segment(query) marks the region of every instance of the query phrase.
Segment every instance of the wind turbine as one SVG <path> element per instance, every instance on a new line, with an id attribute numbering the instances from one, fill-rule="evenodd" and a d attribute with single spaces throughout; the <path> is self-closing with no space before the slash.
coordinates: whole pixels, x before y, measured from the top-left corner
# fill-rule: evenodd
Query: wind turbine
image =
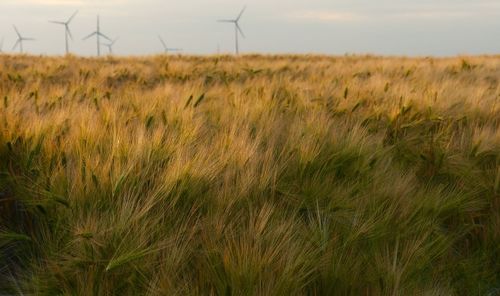
<path id="1" fill-rule="evenodd" d="M 182 51 L 182 49 L 178 48 L 168 48 L 166 44 L 162 38 L 163 37 L 159 36 L 158 37 L 164 49 L 165 54 L 168 54 L 168 52 L 177 51 Z"/>
<path id="2" fill-rule="evenodd" d="M 66 54 L 70 53 L 69 52 L 69 48 L 68 37 L 72 40 L 73 40 L 73 37 L 69 28 L 69 25 L 78 12 L 78 10 L 74 12 L 74 13 L 66 22 L 58 21 L 48 21 L 51 23 L 62 25 L 64 25 L 65 29 L 65 42 Z"/>
<path id="3" fill-rule="evenodd" d="M 118 36 L 117 38 L 115 38 L 112 42 L 107 44 L 102 44 L 107 47 L 108 47 L 109 53 L 111 55 L 113 54 L 113 50 L 112 48 L 115 43 L 119 38 Z"/>
<path id="4" fill-rule="evenodd" d="M 99 16 L 97 16 L 97 30 L 94 32 L 83 38 L 82 40 L 86 40 L 95 35 L 97 40 L 97 56 L 100 56 L 100 45 L 101 45 L 100 41 L 100 37 L 102 37 L 106 39 L 111 42 L 112 40 L 108 37 L 102 33 L 100 31 L 100 23 Z"/>
<path id="5" fill-rule="evenodd" d="M 4 38 L 3 36 L 0 42 L 0 53 L 2 53 L 3 52 Z"/>
<path id="6" fill-rule="evenodd" d="M 245 38 L 245 36 L 239 25 L 239 21 L 244 12 L 246 8 L 246 5 L 241 11 L 237 17 L 236 19 L 230 20 L 218 20 L 218 22 L 231 23 L 233 23 L 235 27 L 235 45 L 236 55 L 240 54 L 239 53 L 239 48 L 238 37 L 240 33 L 242 37 Z"/>
<path id="7" fill-rule="evenodd" d="M 21 55 L 23 52 L 23 41 L 31 41 L 35 40 L 34 38 L 30 38 L 22 37 L 22 36 L 19 32 L 16 26 L 14 24 L 13 27 L 15 31 L 18 36 L 18 40 L 17 38 L 15 45 L 14 43 L 13 49 L 14 49 L 19 45 Z"/>

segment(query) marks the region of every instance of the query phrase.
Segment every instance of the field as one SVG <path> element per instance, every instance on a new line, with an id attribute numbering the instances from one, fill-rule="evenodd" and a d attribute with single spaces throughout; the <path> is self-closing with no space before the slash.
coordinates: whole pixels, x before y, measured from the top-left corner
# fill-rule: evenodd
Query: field
<path id="1" fill-rule="evenodd" d="M 0 59 L 0 294 L 38 295 L 498 295 L 500 287 L 500 56 L 441 58 L 410 58 L 362 56 L 215 56 L 211 57 L 169 56 L 89 59 L 71 56 L 60 58 L 2 55 Z"/>

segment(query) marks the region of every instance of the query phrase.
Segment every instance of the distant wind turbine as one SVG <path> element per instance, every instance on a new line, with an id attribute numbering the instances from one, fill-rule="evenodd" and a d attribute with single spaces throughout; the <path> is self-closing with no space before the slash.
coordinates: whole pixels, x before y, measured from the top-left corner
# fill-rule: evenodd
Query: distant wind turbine
<path id="1" fill-rule="evenodd" d="M 18 40 L 17 38 L 15 45 L 14 43 L 13 49 L 14 49 L 19 46 L 20 52 L 22 55 L 23 51 L 23 41 L 32 41 L 36 39 L 32 38 L 27 38 L 22 36 L 19 32 L 16 26 L 14 24 L 13 27 L 15 31 L 18 36 Z"/>
<path id="2" fill-rule="evenodd" d="M 2 53 L 3 52 L 4 38 L 3 36 L 0 42 L 0 53 Z"/>
<path id="3" fill-rule="evenodd" d="M 164 49 L 165 54 L 168 54 L 169 52 L 178 51 L 182 51 L 182 49 L 178 48 L 171 48 L 167 47 L 166 43 L 164 41 L 161 36 L 158 36 L 159 39 Z"/>
<path id="4" fill-rule="evenodd" d="M 113 48 L 112 48 L 113 46 L 119 38 L 120 37 L 118 37 L 114 39 L 111 43 L 103 44 L 104 46 L 108 47 L 109 53 L 111 56 L 113 53 Z"/>
<path id="5" fill-rule="evenodd" d="M 64 25 L 65 29 L 65 44 L 66 54 L 70 53 L 69 52 L 69 47 L 68 36 L 72 41 L 73 39 L 73 37 L 69 28 L 69 25 L 78 12 L 78 10 L 73 13 L 73 14 L 66 22 L 60 21 L 48 21 L 51 23 L 62 25 Z"/>
<path id="6" fill-rule="evenodd" d="M 235 27 L 235 47 L 236 55 L 240 54 L 239 53 L 239 46 L 238 37 L 240 33 L 242 37 L 245 38 L 245 36 L 240 26 L 239 25 L 239 21 L 244 12 L 246 8 L 246 5 L 241 11 L 236 19 L 230 20 L 218 20 L 218 22 L 231 23 L 233 23 Z"/>
<path id="7" fill-rule="evenodd" d="M 97 30 L 94 32 L 83 38 L 82 40 L 86 40 L 95 35 L 97 40 L 97 56 L 100 56 L 100 45 L 101 45 L 100 41 L 100 37 L 102 37 L 106 39 L 111 42 L 113 41 L 108 37 L 102 33 L 101 34 L 100 27 L 100 20 L 98 15 L 97 17 Z"/>

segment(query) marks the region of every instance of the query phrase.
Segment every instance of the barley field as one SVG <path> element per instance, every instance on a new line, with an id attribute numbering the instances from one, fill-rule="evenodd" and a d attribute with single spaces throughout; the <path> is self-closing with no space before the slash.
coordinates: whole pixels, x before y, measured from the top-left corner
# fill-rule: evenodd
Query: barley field
<path id="1" fill-rule="evenodd" d="M 64 58 L 2 55 L 0 61 L 0 295 L 499 295 L 500 286 L 500 56 L 469 56 L 450 58 L 420 58 L 357 56 L 213 56 L 209 57 L 171 56 L 90 59 L 70 56 Z"/>

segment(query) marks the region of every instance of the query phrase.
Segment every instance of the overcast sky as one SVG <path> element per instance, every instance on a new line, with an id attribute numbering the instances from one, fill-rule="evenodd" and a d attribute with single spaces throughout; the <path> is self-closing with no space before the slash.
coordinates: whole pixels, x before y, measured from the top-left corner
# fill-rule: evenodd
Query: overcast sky
<path id="1" fill-rule="evenodd" d="M 81 41 L 82 37 L 96 30 L 96 14 L 101 15 L 101 31 L 111 37 L 120 37 L 113 49 L 117 55 L 140 55 L 157 53 L 163 51 L 156 35 L 162 35 L 170 47 L 182 47 L 185 53 L 196 54 L 216 53 L 219 46 L 221 52 L 234 52 L 234 32 L 231 24 L 217 23 L 217 19 L 235 18 L 244 5 L 248 7 L 241 20 L 241 26 L 247 38 L 241 40 L 241 52 L 280 53 L 322 53 L 326 54 L 367 53 L 390 55 L 441 55 L 474 54 L 500 54 L 500 0 L 289 0 L 56 0 L 0 0 L 0 36 L 5 38 L 3 51 L 11 51 L 17 37 L 11 25 L 16 24 L 22 34 L 38 40 L 25 43 L 25 51 L 36 54 L 60 54 L 64 52 L 64 27 L 51 24 L 47 20 L 65 20 L 78 8 L 78 14 L 71 25 L 75 39 L 70 46 L 73 52 L 83 55 L 95 54 L 96 48 L 95 40 Z"/>

